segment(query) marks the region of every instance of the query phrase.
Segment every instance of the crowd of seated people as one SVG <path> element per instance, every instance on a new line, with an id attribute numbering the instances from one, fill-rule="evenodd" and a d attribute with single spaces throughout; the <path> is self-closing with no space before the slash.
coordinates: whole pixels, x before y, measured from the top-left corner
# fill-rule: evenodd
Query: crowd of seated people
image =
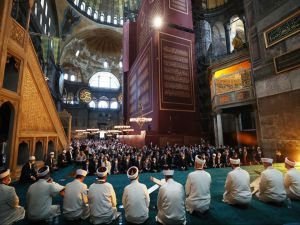
<path id="1" fill-rule="evenodd" d="M 88 172 L 88 175 L 94 175 L 98 167 L 108 167 L 108 174 L 116 174 L 125 173 L 132 166 L 136 166 L 141 173 L 146 172 L 159 172 L 165 164 L 171 168 L 181 170 L 186 170 L 194 165 L 194 159 L 196 155 L 201 155 L 202 159 L 206 160 L 205 168 L 221 168 L 230 166 L 230 157 L 239 158 L 242 165 L 246 165 L 261 164 L 261 160 L 263 153 L 260 147 L 252 147 L 234 148 L 226 146 L 221 146 L 217 148 L 209 144 L 203 143 L 199 145 L 192 145 L 188 146 L 175 144 L 162 147 L 156 145 L 150 144 L 141 148 L 137 148 L 120 142 L 116 139 L 108 140 L 74 139 L 71 144 L 68 150 L 64 150 L 58 157 L 54 157 L 54 152 L 50 153 L 45 162 L 49 167 L 52 172 L 71 163 L 75 163 Z"/>

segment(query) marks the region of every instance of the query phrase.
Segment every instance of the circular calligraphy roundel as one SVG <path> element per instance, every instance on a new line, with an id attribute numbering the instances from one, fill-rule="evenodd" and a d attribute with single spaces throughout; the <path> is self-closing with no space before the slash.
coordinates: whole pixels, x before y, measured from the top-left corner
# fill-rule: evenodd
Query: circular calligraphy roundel
<path id="1" fill-rule="evenodd" d="M 82 102 L 87 103 L 91 102 L 92 100 L 92 96 L 91 92 L 87 89 L 82 89 L 79 94 L 79 97 Z"/>

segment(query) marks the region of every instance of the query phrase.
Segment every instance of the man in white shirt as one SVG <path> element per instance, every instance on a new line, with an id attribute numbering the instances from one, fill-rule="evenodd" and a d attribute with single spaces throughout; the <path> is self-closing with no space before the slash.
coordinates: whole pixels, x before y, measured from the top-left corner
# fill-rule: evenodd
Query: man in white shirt
<path id="1" fill-rule="evenodd" d="M 186 199 L 186 209 L 191 215 L 194 211 L 197 215 L 199 213 L 203 214 L 204 213 L 209 209 L 211 198 L 210 192 L 211 178 L 210 174 L 203 169 L 204 165 L 205 165 L 206 161 L 205 159 L 201 159 L 201 156 L 196 155 L 195 158 L 195 171 L 190 173 L 187 178 L 186 185 L 185 183 Z"/>
<path id="2" fill-rule="evenodd" d="M 65 192 L 63 204 L 63 214 L 66 220 L 76 220 L 81 219 L 83 220 L 89 217 L 89 211 L 87 193 L 87 185 L 83 183 L 84 180 L 87 174 L 87 171 L 81 169 L 77 169 L 76 172 L 76 176 L 74 180 L 66 185 L 65 188 Z"/>
<path id="3" fill-rule="evenodd" d="M 252 198 L 252 194 L 250 188 L 250 177 L 249 173 L 241 168 L 240 167 L 240 159 L 232 159 L 231 157 L 230 162 L 232 169 L 232 171 L 228 173 L 225 184 L 225 191 L 223 195 L 223 202 L 233 205 L 246 205 L 250 203 Z"/>
<path id="4" fill-rule="evenodd" d="M 295 165 L 296 167 L 296 162 L 286 157 L 285 160 L 285 166 L 287 170 L 287 171 L 284 177 L 284 183 L 285 189 L 287 193 L 288 198 L 292 199 L 296 199 L 300 200 L 300 171 L 296 170 Z"/>
<path id="5" fill-rule="evenodd" d="M 110 183 L 106 182 L 107 178 L 108 171 L 106 167 L 101 167 L 96 171 L 97 177 L 98 175 L 98 180 L 89 187 L 88 197 L 90 209 L 90 222 L 93 224 L 108 224 L 119 217 L 121 213 L 117 212 L 116 204 L 117 205 L 116 195 L 113 187 Z"/>
<path id="6" fill-rule="evenodd" d="M 173 180 L 174 170 L 166 169 L 162 171 L 165 177 L 166 183 L 161 186 L 159 190 L 157 202 L 158 212 L 156 219 L 158 222 L 164 225 L 186 225 L 185 204 L 185 195 L 183 186 L 179 183 Z"/>
<path id="7" fill-rule="evenodd" d="M 61 213 L 60 209 L 60 205 L 52 205 L 52 198 L 59 194 L 62 196 L 64 195 L 64 187 L 52 181 L 50 177 L 50 170 L 49 166 L 44 166 L 38 170 L 37 175 L 39 180 L 30 186 L 27 192 L 27 203 L 28 219 L 34 221 L 52 221 L 55 217 L 55 222 L 58 222 L 58 217 Z"/>
<path id="8" fill-rule="evenodd" d="M 15 188 L 8 185 L 11 183 L 10 170 L 8 169 L 4 169 L 0 171 L 0 224 L 3 225 L 9 225 L 22 219 L 25 217 L 25 211 L 23 207 L 19 206 L 19 199 L 15 191 Z"/>
<path id="9" fill-rule="evenodd" d="M 278 170 L 277 170 L 272 167 L 273 159 L 269 158 L 261 158 L 261 160 L 263 164 L 265 170 L 261 173 L 261 176 L 259 186 L 259 192 L 255 193 L 258 198 L 258 199 L 264 202 L 278 203 L 282 203 L 286 198 L 286 192 L 284 186 L 283 178 L 283 174 Z"/>
<path id="10" fill-rule="evenodd" d="M 139 171 L 137 167 L 133 166 L 134 167 L 129 168 L 127 172 L 127 175 L 131 182 L 130 184 L 125 187 L 124 192 L 122 197 L 122 201 L 124 208 L 126 221 L 133 224 L 141 224 L 145 222 L 148 218 L 150 198 L 149 195 L 147 188 L 144 184 L 139 183 L 138 178 Z"/>

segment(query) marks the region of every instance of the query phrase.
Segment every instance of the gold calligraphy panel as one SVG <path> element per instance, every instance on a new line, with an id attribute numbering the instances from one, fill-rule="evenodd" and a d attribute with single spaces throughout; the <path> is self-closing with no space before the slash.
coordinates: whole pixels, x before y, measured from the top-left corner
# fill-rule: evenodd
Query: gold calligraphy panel
<path id="1" fill-rule="evenodd" d="M 147 113 L 152 112 L 152 86 L 153 82 L 152 65 L 152 40 L 150 40 L 145 48 L 144 52 L 141 55 L 133 67 L 129 76 L 129 82 L 128 80 L 129 87 L 128 91 L 129 113 L 131 116 L 135 116 L 139 113 L 138 108 L 139 104 L 143 104 L 143 113 Z"/>
<path id="2" fill-rule="evenodd" d="M 168 110 L 194 111 L 195 107 L 194 96 L 194 82 L 192 50 L 192 40 L 185 39 L 168 34 L 160 33 L 160 78 L 160 92 L 161 110 Z"/>

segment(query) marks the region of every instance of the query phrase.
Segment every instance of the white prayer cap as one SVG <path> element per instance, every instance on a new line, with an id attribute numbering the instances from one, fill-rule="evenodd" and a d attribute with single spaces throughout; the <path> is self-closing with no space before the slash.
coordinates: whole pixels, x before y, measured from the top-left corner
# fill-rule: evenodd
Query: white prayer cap
<path id="1" fill-rule="evenodd" d="M 291 160 L 286 157 L 285 159 L 285 163 L 289 165 L 290 166 L 294 167 L 296 164 L 296 162 L 292 160 Z"/>
<path id="2" fill-rule="evenodd" d="M 50 155 L 54 155 L 54 154 L 53 150 L 51 153 L 50 151 Z"/>
<path id="3" fill-rule="evenodd" d="M 197 154 L 195 157 L 195 162 L 201 165 L 201 167 L 202 169 L 206 161 L 205 159 L 201 159 Z"/>
<path id="4" fill-rule="evenodd" d="M 273 163 L 273 159 L 271 158 L 261 158 L 261 161 L 264 163 L 268 163 L 272 164 Z"/>
<path id="5" fill-rule="evenodd" d="M 230 163 L 234 165 L 239 165 L 240 163 L 240 159 L 234 159 L 230 158 Z"/>
<path id="6" fill-rule="evenodd" d="M 137 167 L 135 166 L 133 166 L 129 168 L 127 172 L 127 176 L 128 178 L 133 180 L 137 178 L 139 173 L 139 171 Z"/>
<path id="7" fill-rule="evenodd" d="M 76 171 L 76 175 L 80 175 L 85 177 L 87 175 L 87 171 L 82 169 L 77 169 Z"/>
<path id="8" fill-rule="evenodd" d="M 108 170 L 106 167 L 101 167 L 97 169 L 96 173 L 99 178 L 103 178 L 103 177 L 107 176 Z"/>
<path id="9" fill-rule="evenodd" d="M 10 175 L 10 169 L 5 169 L 7 170 L 3 170 L 0 174 L 0 179 L 2 179 Z"/>
<path id="10" fill-rule="evenodd" d="M 163 170 L 163 174 L 166 176 L 173 176 L 174 174 L 174 170 L 166 169 L 167 170 Z"/>
<path id="11" fill-rule="evenodd" d="M 63 150 L 63 153 L 66 154 L 66 150 Z"/>
<path id="12" fill-rule="evenodd" d="M 211 155 L 214 157 L 217 155 L 214 153 Z"/>
<path id="13" fill-rule="evenodd" d="M 30 156 L 29 159 L 31 161 L 35 161 L 36 159 L 36 157 L 34 156 Z"/>
<path id="14" fill-rule="evenodd" d="M 45 167 L 41 167 L 37 172 L 37 176 L 39 177 L 43 177 L 50 173 L 50 171 L 49 166 L 43 166 Z"/>

